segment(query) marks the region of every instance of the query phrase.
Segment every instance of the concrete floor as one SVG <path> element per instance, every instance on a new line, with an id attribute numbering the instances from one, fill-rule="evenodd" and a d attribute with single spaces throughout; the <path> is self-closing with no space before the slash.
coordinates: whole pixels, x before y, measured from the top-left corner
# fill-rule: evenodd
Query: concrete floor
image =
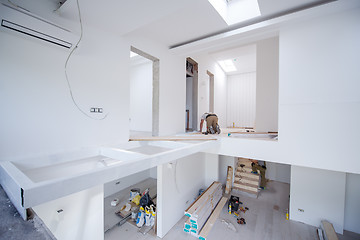
<path id="1" fill-rule="evenodd" d="M 285 215 L 284 211 L 288 203 L 289 184 L 274 182 L 269 182 L 267 189 L 261 192 L 258 199 L 240 196 L 243 206 L 247 206 L 250 210 L 240 216 L 245 217 L 247 225 L 236 225 L 235 218 L 227 213 L 225 207 L 209 235 L 207 240 L 230 239 L 269 239 L 279 240 L 284 239 L 317 239 L 315 227 L 310 226 L 302 223 L 289 220 L 285 220 Z M 41 224 L 41 220 L 35 218 L 26 222 L 22 219 L 8 198 L 2 187 L 0 185 L 0 240 L 15 240 L 49 240 L 54 239 Z M 160 239 L 152 233 L 144 235 L 133 225 L 127 223 L 122 226 L 116 227 L 105 234 L 105 240 L 116 240 L 120 239 L 135 240 L 151 240 Z M 183 232 L 183 225 L 186 217 L 182 217 L 163 239 L 166 240 L 195 240 L 196 238 Z M 345 231 L 343 236 L 338 234 L 339 240 L 360 240 L 360 235 Z M 235 230 L 230 229 L 228 225 L 230 222 L 235 228 Z"/>
<path id="2" fill-rule="evenodd" d="M 258 200 L 247 196 L 238 195 L 244 207 L 250 208 L 246 213 L 241 213 L 241 217 L 245 218 L 247 225 L 241 225 L 237 224 L 234 215 L 229 215 L 225 206 L 206 240 L 233 239 L 240 239 L 262 240 L 267 239 L 280 240 L 284 239 L 311 240 L 317 240 L 318 238 L 315 227 L 302 223 L 290 220 L 286 220 L 285 214 L 289 204 L 289 184 L 272 181 L 268 183 L 266 190 L 262 190 L 259 195 Z M 116 240 L 120 239 L 135 240 L 154 240 L 159 239 L 152 231 L 145 235 L 139 232 L 136 226 L 127 223 L 119 227 L 116 227 L 109 231 L 105 235 L 105 240 Z M 183 232 L 184 223 L 186 218 L 184 216 L 166 235 L 163 240 L 195 240 L 196 238 L 188 234 Z M 354 235 L 338 235 L 340 240 L 353 240 L 360 239 L 358 234 Z"/>
<path id="3" fill-rule="evenodd" d="M 10 201 L 2 187 L 0 185 L 0 239 L 13 240 L 21 240 L 25 239 L 30 240 L 34 239 L 39 240 L 49 240 L 53 239 L 51 235 L 47 233 L 47 230 L 42 226 L 42 222 L 36 217 L 33 219 L 28 221 L 24 221 Z"/>

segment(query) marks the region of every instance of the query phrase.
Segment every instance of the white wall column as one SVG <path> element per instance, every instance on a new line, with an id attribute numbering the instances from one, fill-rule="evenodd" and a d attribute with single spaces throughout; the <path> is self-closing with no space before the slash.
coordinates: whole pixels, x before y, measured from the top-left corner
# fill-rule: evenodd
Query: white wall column
<path id="1" fill-rule="evenodd" d="M 346 178 L 346 173 L 309 168 L 305 167 L 291 166 L 290 204 L 290 219 L 293 220 L 302 222 L 316 227 L 320 227 L 321 220 L 325 219 L 326 220 L 333 224 L 336 232 L 342 234 L 344 227 L 345 192 Z"/>
<path id="2" fill-rule="evenodd" d="M 36 213 L 43 221 L 55 237 L 59 240 L 100 240 L 104 239 L 104 202 L 103 185 L 100 185 L 93 188 L 89 189 L 61 198 L 42 204 L 33 208 Z"/>
<path id="3" fill-rule="evenodd" d="M 256 69 L 256 114 L 255 127 L 256 131 L 264 132 L 271 131 L 278 131 L 278 106 L 279 84 L 279 38 L 277 37 L 257 42 L 256 61 L 257 66 Z"/>

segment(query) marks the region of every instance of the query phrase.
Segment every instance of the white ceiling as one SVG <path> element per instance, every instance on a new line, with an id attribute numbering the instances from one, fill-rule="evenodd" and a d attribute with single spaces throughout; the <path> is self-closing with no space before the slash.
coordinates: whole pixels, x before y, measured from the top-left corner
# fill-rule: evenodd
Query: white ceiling
<path id="1" fill-rule="evenodd" d="M 80 5 L 83 23 L 119 35 L 129 35 L 146 39 L 150 39 L 166 45 L 168 47 L 188 42 L 208 36 L 238 28 L 244 23 L 228 26 L 207 0 L 176 0 L 171 1 L 165 0 L 134 0 L 128 1 L 120 0 L 109 0 L 105 1 L 91 0 L 78 0 Z M 10 0 L 14 3 L 42 16 L 49 16 L 49 14 L 69 20 L 78 21 L 77 0 L 67 0 L 60 10 L 54 13 L 54 11 L 61 0 L 34 0 L 30 1 L 20 0 Z M 262 14 L 261 18 L 265 18 L 308 5 L 331 0 L 258 0 L 260 10 Z M 0 0 L 3 2 L 8 2 L 5 0 Z"/>
<path id="2" fill-rule="evenodd" d="M 109 0 L 105 1 L 91 0 L 78 0 L 80 5 L 83 24 L 111 32 L 120 36 L 152 40 L 168 47 L 179 45 L 203 38 L 239 28 L 254 21 L 259 21 L 299 9 L 305 6 L 331 0 L 258 0 L 259 5 L 262 16 L 236 25 L 228 26 L 221 17 L 207 0 L 179 0 L 175 1 L 161 0 L 134 0 L 128 1 L 120 0 Z M 61 18 L 78 22 L 77 0 L 67 0 L 60 10 L 54 13 L 54 10 L 58 5 L 59 0 L 34 0 L 30 1 L 20 0 L 10 0 L 14 3 L 42 16 L 50 16 Z M 249 54 L 238 54 L 234 55 L 235 52 L 249 50 L 248 46 L 230 50 L 211 54 L 215 60 L 222 58 L 221 54 L 233 59 L 240 58 L 236 64 L 241 64 L 241 56 L 248 56 L 251 58 Z M 252 53 L 253 59 L 256 54 Z M 3 2 L 8 2 L 5 0 L 0 0 Z"/>
<path id="3" fill-rule="evenodd" d="M 154 21 L 147 23 L 128 34 L 138 37 L 141 37 L 153 40 L 165 44 L 170 47 L 195 40 L 215 34 L 235 29 L 241 26 L 243 23 L 228 26 L 207 0 L 193 0 L 170 15 L 166 15 Z M 323 2 L 323 0 L 258 0 L 260 9 L 262 15 L 260 19 L 268 18 L 297 8 L 301 8 L 307 5 Z"/>
<path id="4" fill-rule="evenodd" d="M 251 44 L 246 46 L 238 47 L 215 52 L 209 54 L 213 60 L 217 62 L 223 60 L 231 60 L 234 64 L 237 70 L 236 71 L 227 73 L 227 75 L 233 75 L 243 73 L 253 72 L 256 71 L 256 46 L 255 44 Z"/>

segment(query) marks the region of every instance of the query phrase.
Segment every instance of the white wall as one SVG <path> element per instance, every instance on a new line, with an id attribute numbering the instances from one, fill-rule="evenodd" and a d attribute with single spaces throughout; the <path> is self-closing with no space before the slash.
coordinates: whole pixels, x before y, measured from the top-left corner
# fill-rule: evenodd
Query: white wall
<path id="1" fill-rule="evenodd" d="M 163 237 L 178 221 L 184 215 L 184 211 L 195 199 L 198 195 L 198 191 L 202 188 L 204 189 L 209 186 L 205 186 L 205 167 L 206 165 L 205 160 L 206 158 L 204 153 L 198 153 L 188 157 L 179 159 L 171 164 L 165 164 L 158 167 L 158 198 L 157 202 L 158 216 L 158 236 Z"/>
<path id="2" fill-rule="evenodd" d="M 196 56 L 191 56 L 198 64 L 199 71 L 198 74 L 198 118 L 199 120 L 204 113 L 209 111 L 209 76 L 206 71 L 210 71 L 214 76 L 214 112 L 218 115 L 219 119 L 219 123 L 220 127 L 226 127 L 226 93 L 227 89 L 226 80 L 227 79 L 225 74 L 215 61 L 207 54 Z M 196 127 L 199 129 L 199 126 Z"/>
<path id="3" fill-rule="evenodd" d="M 159 68 L 160 74 L 159 81 L 159 102 L 160 100 L 159 109 L 159 135 L 169 135 L 184 131 L 185 121 L 184 117 L 186 101 L 186 93 L 185 67 L 186 61 L 185 57 L 177 56 L 169 53 L 169 48 L 157 42 L 153 42 L 149 40 L 137 35 L 138 33 L 134 32 L 125 36 L 125 39 L 134 47 L 159 59 Z"/>
<path id="4" fill-rule="evenodd" d="M 272 180 L 276 181 L 290 184 L 291 174 L 291 167 L 290 165 L 277 163 L 271 162 L 266 162 L 266 168 L 267 166 L 266 173 L 266 178 Z"/>
<path id="5" fill-rule="evenodd" d="M 235 174 L 236 168 L 236 158 L 229 156 L 219 155 L 219 174 L 218 172 L 219 178 L 218 176 L 219 180 L 218 181 L 224 185 L 226 185 L 227 175 L 227 167 L 229 166 L 233 167 L 233 168 Z"/>
<path id="6" fill-rule="evenodd" d="M 360 87 L 360 70 L 358 66 L 360 49 L 360 30 L 359 26 L 360 18 L 360 8 L 354 9 L 292 25 L 280 31 L 280 52 L 279 115 L 279 140 L 284 157 L 291 156 L 293 164 L 353 173 L 360 173 L 360 161 L 356 161 L 360 155 L 360 151 L 358 137 L 360 133 L 360 95 L 358 91 Z"/>
<path id="7" fill-rule="evenodd" d="M 204 153 L 205 161 L 205 185 L 207 186 L 211 185 L 214 181 L 218 181 L 219 179 L 219 155 L 216 154 Z"/>
<path id="8" fill-rule="evenodd" d="M 32 208 L 49 229 L 58 240 L 99 240 L 104 239 L 104 223 L 103 218 L 104 214 L 103 207 L 104 204 L 103 185 L 101 185 L 59 199 L 42 204 Z M 56 212 L 61 209 L 64 211 L 60 213 Z"/>
<path id="9" fill-rule="evenodd" d="M 132 64 L 130 68 L 130 107 L 130 130 L 139 131 L 143 131 L 152 132 L 152 98 L 153 84 L 152 61 L 151 61 L 139 56 L 135 56 L 144 59 L 140 64 Z"/>
<path id="10" fill-rule="evenodd" d="M 236 128 L 237 127 L 254 127 L 255 123 L 256 107 L 256 72 L 248 72 L 250 73 L 245 73 L 233 75 L 227 77 L 227 110 L 226 127 L 233 127 L 234 124 Z"/>
<path id="11" fill-rule="evenodd" d="M 279 41 L 277 37 L 257 42 L 256 53 L 256 63 L 257 67 L 256 82 L 256 131 L 262 132 L 273 131 L 278 131 L 278 116 L 279 74 Z"/>
<path id="12" fill-rule="evenodd" d="M 151 177 L 156 179 L 156 168 L 152 168 L 150 169 L 136 173 L 126 177 L 117 179 L 108 183 L 104 184 L 104 196 L 105 198 L 130 186 Z"/>
<path id="13" fill-rule="evenodd" d="M 291 165 L 290 204 L 290 219 L 318 227 L 320 226 L 321 220 L 325 219 L 332 223 L 337 233 L 343 233 L 344 223 L 345 193 L 346 173 L 308 168 L 295 166 Z M 297 209 L 303 209 L 305 212 L 301 212 Z"/>
<path id="14" fill-rule="evenodd" d="M 358 174 L 346 174 L 346 181 L 345 210 L 344 229 L 353 232 L 360 234 L 360 203 L 359 205 L 360 199 L 360 175 Z"/>
<path id="15" fill-rule="evenodd" d="M 70 59 L 68 65 L 68 74 L 74 97 L 80 108 L 89 114 L 90 107 L 103 107 L 104 114 L 91 114 L 96 118 L 101 117 L 108 113 L 107 118 L 101 121 L 91 119 L 82 114 L 72 102 L 65 76 L 64 67 L 69 50 L 34 39 L 27 38 L 22 35 L 6 32 L 3 27 L 0 31 L 0 69 L 1 73 L 0 92 L 0 107 L 7 114 L 3 116 L 0 131 L 2 137 L 0 141 L 0 161 L 26 158 L 88 147 L 120 142 L 127 140 L 129 85 L 127 79 L 128 71 L 129 51 L 127 46 L 122 39 L 105 33 L 88 28 L 79 47 Z"/>
<path id="16" fill-rule="evenodd" d="M 193 100 L 193 77 L 187 77 L 186 80 L 186 110 L 189 110 L 189 127 L 190 129 L 196 129 L 196 126 L 193 128 L 193 116 L 192 112 Z M 187 117 L 187 115 L 184 116 Z"/>

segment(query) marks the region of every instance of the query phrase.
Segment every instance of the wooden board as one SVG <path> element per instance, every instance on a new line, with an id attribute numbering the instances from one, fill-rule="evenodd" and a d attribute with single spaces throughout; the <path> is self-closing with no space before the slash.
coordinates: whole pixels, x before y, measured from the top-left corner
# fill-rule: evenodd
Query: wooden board
<path id="1" fill-rule="evenodd" d="M 233 173 L 233 168 L 230 166 L 228 166 L 227 173 L 227 179 L 226 184 L 225 193 L 228 194 L 231 192 L 232 183 Z"/>
<path id="2" fill-rule="evenodd" d="M 197 136 L 179 136 L 161 137 L 146 137 L 130 138 L 129 141 L 204 141 L 217 140 L 217 138 L 205 136 L 199 136 L 195 135 Z"/>
<path id="3" fill-rule="evenodd" d="M 324 235 L 325 240 L 338 240 L 337 234 L 336 233 L 334 229 L 332 224 L 327 221 L 323 220 L 322 222 L 321 220 L 321 223 Z"/>
<path id="4" fill-rule="evenodd" d="M 196 211 L 190 219 L 192 223 L 192 227 L 198 230 L 201 230 L 204 225 L 221 198 L 222 196 L 222 188 L 221 185 L 205 203 L 203 203 L 203 206 Z"/>
<path id="5" fill-rule="evenodd" d="M 206 240 L 206 238 L 211 230 L 221 211 L 226 203 L 228 199 L 226 197 L 222 197 L 218 204 L 211 215 L 201 231 L 200 230 L 199 239 L 204 240 Z"/>
<path id="6" fill-rule="evenodd" d="M 184 214 L 189 217 L 193 216 L 192 215 L 201 205 L 218 186 L 222 184 L 218 182 L 213 182 L 197 199 L 196 201 L 191 204 L 188 208 L 189 209 L 186 209 Z"/>

